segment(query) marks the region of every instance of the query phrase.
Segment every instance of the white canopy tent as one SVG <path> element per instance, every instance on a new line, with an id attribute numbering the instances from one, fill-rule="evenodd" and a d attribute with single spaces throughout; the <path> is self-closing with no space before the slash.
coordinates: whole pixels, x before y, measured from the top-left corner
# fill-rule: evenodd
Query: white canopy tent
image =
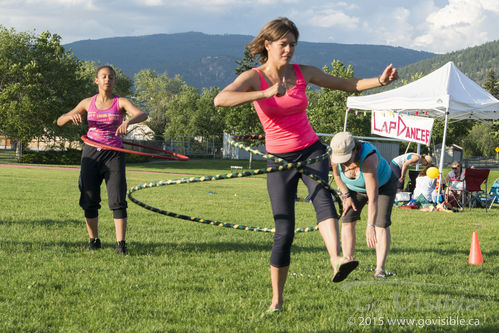
<path id="1" fill-rule="evenodd" d="M 469 119 L 482 120 L 499 120 L 499 100 L 494 97 L 465 75 L 452 62 L 448 62 L 444 66 L 413 82 L 398 88 L 372 95 L 347 97 L 347 108 L 374 111 L 382 111 L 401 112 L 414 115 L 418 112 L 434 118 L 445 118 L 444 130 L 439 168 L 442 173 L 448 121 Z M 346 132 L 348 110 L 345 119 L 345 130 Z"/>

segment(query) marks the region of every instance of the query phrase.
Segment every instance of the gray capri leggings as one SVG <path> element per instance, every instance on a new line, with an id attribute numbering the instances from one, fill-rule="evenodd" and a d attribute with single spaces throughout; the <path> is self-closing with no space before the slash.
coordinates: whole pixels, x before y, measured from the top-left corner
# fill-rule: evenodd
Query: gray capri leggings
<path id="1" fill-rule="evenodd" d="M 379 188 L 378 192 L 377 213 L 377 217 L 374 226 L 384 228 L 391 226 L 391 214 L 397 190 L 398 180 L 392 171 L 391 177 L 387 183 Z M 341 219 L 342 223 L 351 223 L 360 220 L 360 215 L 363 208 L 368 201 L 367 193 L 361 193 L 349 190 L 352 199 L 355 205 L 357 210 L 349 209 L 345 215 Z"/>
<path id="2" fill-rule="evenodd" d="M 275 267 L 282 267 L 289 266 L 290 260 L 291 245 L 294 237 L 295 221 L 295 200 L 297 193 L 298 180 L 301 178 L 309 190 L 309 194 L 315 210 L 316 211 L 317 223 L 329 218 L 339 219 L 332 198 L 331 193 L 313 179 L 299 172 L 295 169 L 285 171 L 270 173 L 267 176 L 267 186 L 272 208 L 275 224 L 274 242 L 270 260 L 271 265 Z M 315 143 L 305 149 L 294 152 L 278 154 L 273 154 L 289 162 L 294 163 L 312 158 L 318 157 L 326 152 L 326 148 L 320 141 L 316 141 Z M 326 182 L 328 181 L 329 165 L 329 161 L 328 159 L 306 166 L 304 169 L 318 176 Z M 272 160 L 269 160 L 267 164 L 270 167 L 280 165 Z"/>

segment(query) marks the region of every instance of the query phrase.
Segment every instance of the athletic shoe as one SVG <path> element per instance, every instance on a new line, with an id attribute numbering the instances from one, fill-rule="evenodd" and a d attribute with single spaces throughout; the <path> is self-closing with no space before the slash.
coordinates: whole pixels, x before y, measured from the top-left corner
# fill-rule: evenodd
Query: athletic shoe
<path id="1" fill-rule="evenodd" d="M 127 249 L 126 243 L 123 239 L 123 241 L 117 242 L 115 248 L 116 253 L 124 255 L 126 255 Z"/>
<path id="2" fill-rule="evenodd" d="M 99 238 L 90 238 L 90 241 L 88 247 L 89 250 L 96 250 L 101 248 L 101 242 Z"/>

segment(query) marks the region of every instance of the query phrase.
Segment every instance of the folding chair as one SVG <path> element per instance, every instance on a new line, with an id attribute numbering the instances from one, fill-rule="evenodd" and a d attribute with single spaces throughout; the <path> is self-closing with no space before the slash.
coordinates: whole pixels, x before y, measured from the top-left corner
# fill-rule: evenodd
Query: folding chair
<path id="1" fill-rule="evenodd" d="M 467 196 L 465 194 L 464 188 L 465 188 L 464 184 L 464 180 L 457 179 L 455 178 L 451 178 L 451 182 L 448 186 L 442 185 L 445 187 L 444 191 L 444 200 L 445 204 L 449 207 L 455 208 L 463 210 L 467 202 L 466 200 Z"/>
<path id="2" fill-rule="evenodd" d="M 462 203 L 464 208 L 464 204 L 465 196 L 468 200 L 468 204 L 471 211 L 472 205 L 476 207 L 480 207 L 482 202 L 481 197 L 484 193 L 487 199 L 487 179 L 491 169 L 481 169 L 467 168 L 465 172 L 464 187 Z M 481 190 L 481 185 L 485 182 L 485 191 Z M 486 212 L 488 209 L 488 205 L 486 201 L 485 204 Z"/>

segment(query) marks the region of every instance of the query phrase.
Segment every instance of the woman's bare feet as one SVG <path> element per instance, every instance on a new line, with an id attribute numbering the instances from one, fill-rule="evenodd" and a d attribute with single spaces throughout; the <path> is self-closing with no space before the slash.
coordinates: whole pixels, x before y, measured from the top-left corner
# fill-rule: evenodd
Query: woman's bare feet
<path id="1" fill-rule="evenodd" d="M 338 257 L 330 259 L 333 269 L 333 282 L 340 282 L 344 280 L 359 264 L 358 260 L 351 258 Z"/>

